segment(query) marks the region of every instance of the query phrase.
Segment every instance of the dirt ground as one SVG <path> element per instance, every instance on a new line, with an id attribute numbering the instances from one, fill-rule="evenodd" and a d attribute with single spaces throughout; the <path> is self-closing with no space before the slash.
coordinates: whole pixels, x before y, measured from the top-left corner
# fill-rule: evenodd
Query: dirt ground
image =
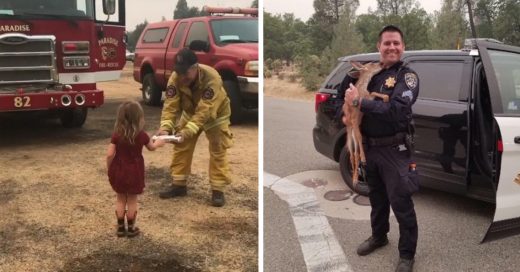
<path id="1" fill-rule="evenodd" d="M 146 166 L 146 186 L 144 194 L 140 197 L 137 224 L 142 231 L 141 235 L 132 239 L 115 237 L 115 195 L 107 180 L 105 162 L 106 148 L 109 142 L 118 105 L 125 99 L 141 100 L 139 86 L 131 76 L 130 66 L 126 68 L 120 81 L 98 84 L 105 92 L 105 105 L 90 112 L 87 121 L 81 129 L 63 129 L 58 120 L 36 119 L 32 116 L 0 117 L 0 271 L 258 271 L 258 131 L 256 115 L 250 117 L 245 123 L 231 127 L 235 137 L 235 145 L 228 152 L 234 180 L 227 190 L 225 207 L 220 208 L 210 207 L 210 189 L 208 179 L 208 143 L 204 135 L 200 137 L 195 154 L 189 185 L 188 196 L 178 199 L 161 200 L 157 195 L 160 191 L 168 188 L 170 183 L 169 166 L 173 147 L 168 145 L 154 152 L 143 150 Z M 146 121 L 145 129 L 150 135 L 158 129 L 161 108 L 144 106 Z"/>
<path id="2" fill-rule="evenodd" d="M 264 96 L 295 100 L 314 101 L 315 93 L 307 90 L 300 84 L 301 79 L 297 79 L 296 82 L 290 82 L 286 75 L 283 80 L 279 79 L 275 74 L 270 78 L 264 79 Z M 291 70 L 283 73 L 295 73 Z"/>

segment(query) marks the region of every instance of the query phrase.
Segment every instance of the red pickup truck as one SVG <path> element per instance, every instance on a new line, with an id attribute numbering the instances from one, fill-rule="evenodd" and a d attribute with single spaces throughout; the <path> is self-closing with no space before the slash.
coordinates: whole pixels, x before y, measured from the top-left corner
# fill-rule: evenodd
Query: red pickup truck
<path id="1" fill-rule="evenodd" d="M 258 110 L 258 24 L 257 9 L 213 8 L 204 7 L 210 16 L 181 19 L 148 24 L 144 30 L 136 46 L 133 73 L 134 79 L 142 84 L 142 94 L 145 104 L 152 105 L 160 105 L 162 93 L 173 70 L 174 58 L 178 51 L 184 47 L 188 47 L 196 52 L 199 62 L 214 67 L 220 74 L 223 80 L 225 88 L 231 101 L 232 116 L 230 120 L 234 123 L 238 122 L 244 117 L 244 110 Z M 227 13 L 236 13 L 231 16 Z"/>

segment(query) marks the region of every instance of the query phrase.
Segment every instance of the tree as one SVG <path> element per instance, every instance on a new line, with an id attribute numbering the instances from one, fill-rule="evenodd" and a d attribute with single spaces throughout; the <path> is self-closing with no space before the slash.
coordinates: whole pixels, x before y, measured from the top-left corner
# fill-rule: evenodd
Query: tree
<path id="1" fill-rule="evenodd" d="M 193 7 L 189 8 L 186 0 L 179 0 L 174 11 L 173 19 L 179 19 L 186 18 L 195 17 L 203 15 L 201 11 L 196 7 Z"/>
<path id="2" fill-rule="evenodd" d="M 494 25 L 494 21 L 496 18 L 498 11 L 497 0 L 481 0 L 476 3 L 474 11 L 476 29 L 479 37 L 486 37 L 490 38 L 494 37 L 494 30 L 493 32 Z"/>
<path id="3" fill-rule="evenodd" d="M 264 54 L 265 58 L 278 59 L 284 59 L 286 64 L 290 64 L 297 55 L 305 55 L 309 54 L 311 46 L 310 38 L 308 36 L 308 27 L 300 19 L 296 19 L 292 13 L 288 13 L 281 15 L 273 15 L 267 12 L 264 12 Z"/>
<path id="4" fill-rule="evenodd" d="M 254 0 L 251 5 L 251 8 L 258 8 L 258 0 Z"/>
<path id="5" fill-rule="evenodd" d="M 494 27 L 495 37 L 500 40 L 507 44 L 516 45 L 520 45 L 520 5 L 519 0 L 499 0 L 497 14 Z"/>
<path id="6" fill-rule="evenodd" d="M 308 23 L 310 30 L 312 45 L 315 54 L 320 54 L 325 48 L 332 41 L 334 25 L 338 23 L 341 11 L 346 2 L 354 2 L 358 3 L 358 0 L 314 0 L 313 4 L 315 12 L 309 20 Z"/>
<path id="7" fill-rule="evenodd" d="M 430 49 L 432 44 L 431 35 L 431 30 L 433 26 L 433 23 L 431 18 L 424 9 L 415 7 L 406 14 L 402 15 L 400 19 L 399 26 L 403 32 L 404 36 L 405 44 L 407 50 L 413 50 Z"/>
<path id="8" fill-rule="evenodd" d="M 337 58 L 348 55 L 363 53 L 364 47 L 362 36 L 357 31 L 355 24 L 355 11 L 358 6 L 357 1 L 351 1 L 345 5 L 338 24 L 334 28 L 334 32 L 331 44 L 326 48 L 321 56 L 320 75 L 327 75 L 333 67 L 334 68 L 337 64 Z"/>
<path id="9" fill-rule="evenodd" d="M 433 42 L 432 47 L 436 49 L 457 49 L 462 47 L 464 39 L 470 36 L 469 31 L 468 24 L 464 17 L 464 7 L 463 0 L 444 0 L 443 4 L 440 11 L 436 13 L 436 26 L 432 34 L 433 38 Z"/>
<path id="10" fill-rule="evenodd" d="M 146 20 L 142 23 L 137 25 L 136 28 L 132 31 L 127 33 L 128 38 L 128 42 L 127 49 L 131 50 L 129 51 L 134 51 L 135 49 L 136 44 L 138 40 L 146 26 L 147 26 L 148 22 Z"/>
<path id="11" fill-rule="evenodd" d="M 355 23 L 355 27 L 358 33 L 362 34 L 361 35 L 364 46 L 363 52 L 372 52 L 376 51 L 376 44 L 378 40 L 378 35 L 383 26 L 383 23 L 380 17 L 373 13 L 374 14 L 362 14 L 358 16 Z"/>
<path id="12" fill-rule="evenodd" d="M 383 16 L 394 15 L 403 15 L 409 13 L 409 12 L 412 8 L 415 1 L 413 0 L 377 0 L 378 7 L 377 12 Z"/>
<path id="13" fill-rule="evenodd" d="M 264 58 L 278 59 L 282 58 L 283 36 L 284 33 L 283 28 L 283 23 L 280 15 L 273 15 L 267 12 L 264 12 Z"/>

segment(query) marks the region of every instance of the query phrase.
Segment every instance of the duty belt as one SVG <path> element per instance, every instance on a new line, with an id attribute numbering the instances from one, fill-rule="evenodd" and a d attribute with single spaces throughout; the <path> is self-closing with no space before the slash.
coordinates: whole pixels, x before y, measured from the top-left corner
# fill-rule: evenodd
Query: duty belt
<path id="1" fill-rule="evenodd" d="M 367 146 L 391 146 L 396 145 L 405 144 L 406 133 L 398 133 L 393 136 L 383 137 L 379 137 L 375 138 L 371 137 L 364 137 L 363 142 L 367 144 L 369 145 Z"/>

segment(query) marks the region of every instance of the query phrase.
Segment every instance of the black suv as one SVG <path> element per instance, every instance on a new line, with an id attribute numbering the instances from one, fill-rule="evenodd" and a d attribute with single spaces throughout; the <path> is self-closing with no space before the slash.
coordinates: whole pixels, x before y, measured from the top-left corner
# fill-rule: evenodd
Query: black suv
<path id="1" fill-rule="evenodd" d="M 486 40 L 469 40 L 469 48 L 464 50 L 434 51 L 408 51 L 403 54 L 402 61 L 418 73 L 420 81 L 419 97 L 413 107 L 415 127 L 415 157 L 421 177 L 419 182 L 422 186 L 455 193 L 490 202 L 497 202 L 494 225 L 520 228 L 520 48 Z M 338 91 L 339 86 L 351 67 L 348 61 L 370 62 L 379 60 L 379 54 L 372 53 L 343 57 L 316 94 L 316 124 L 313 130 L 313 139 L 316 150 L 329 158 L 339 162 L 340 170 L 345 183 L 352 189 L 351 172 L 347 151 L 344 147 L 345 143 L 345 128 L 341 120 L 344 90 Z"/>

